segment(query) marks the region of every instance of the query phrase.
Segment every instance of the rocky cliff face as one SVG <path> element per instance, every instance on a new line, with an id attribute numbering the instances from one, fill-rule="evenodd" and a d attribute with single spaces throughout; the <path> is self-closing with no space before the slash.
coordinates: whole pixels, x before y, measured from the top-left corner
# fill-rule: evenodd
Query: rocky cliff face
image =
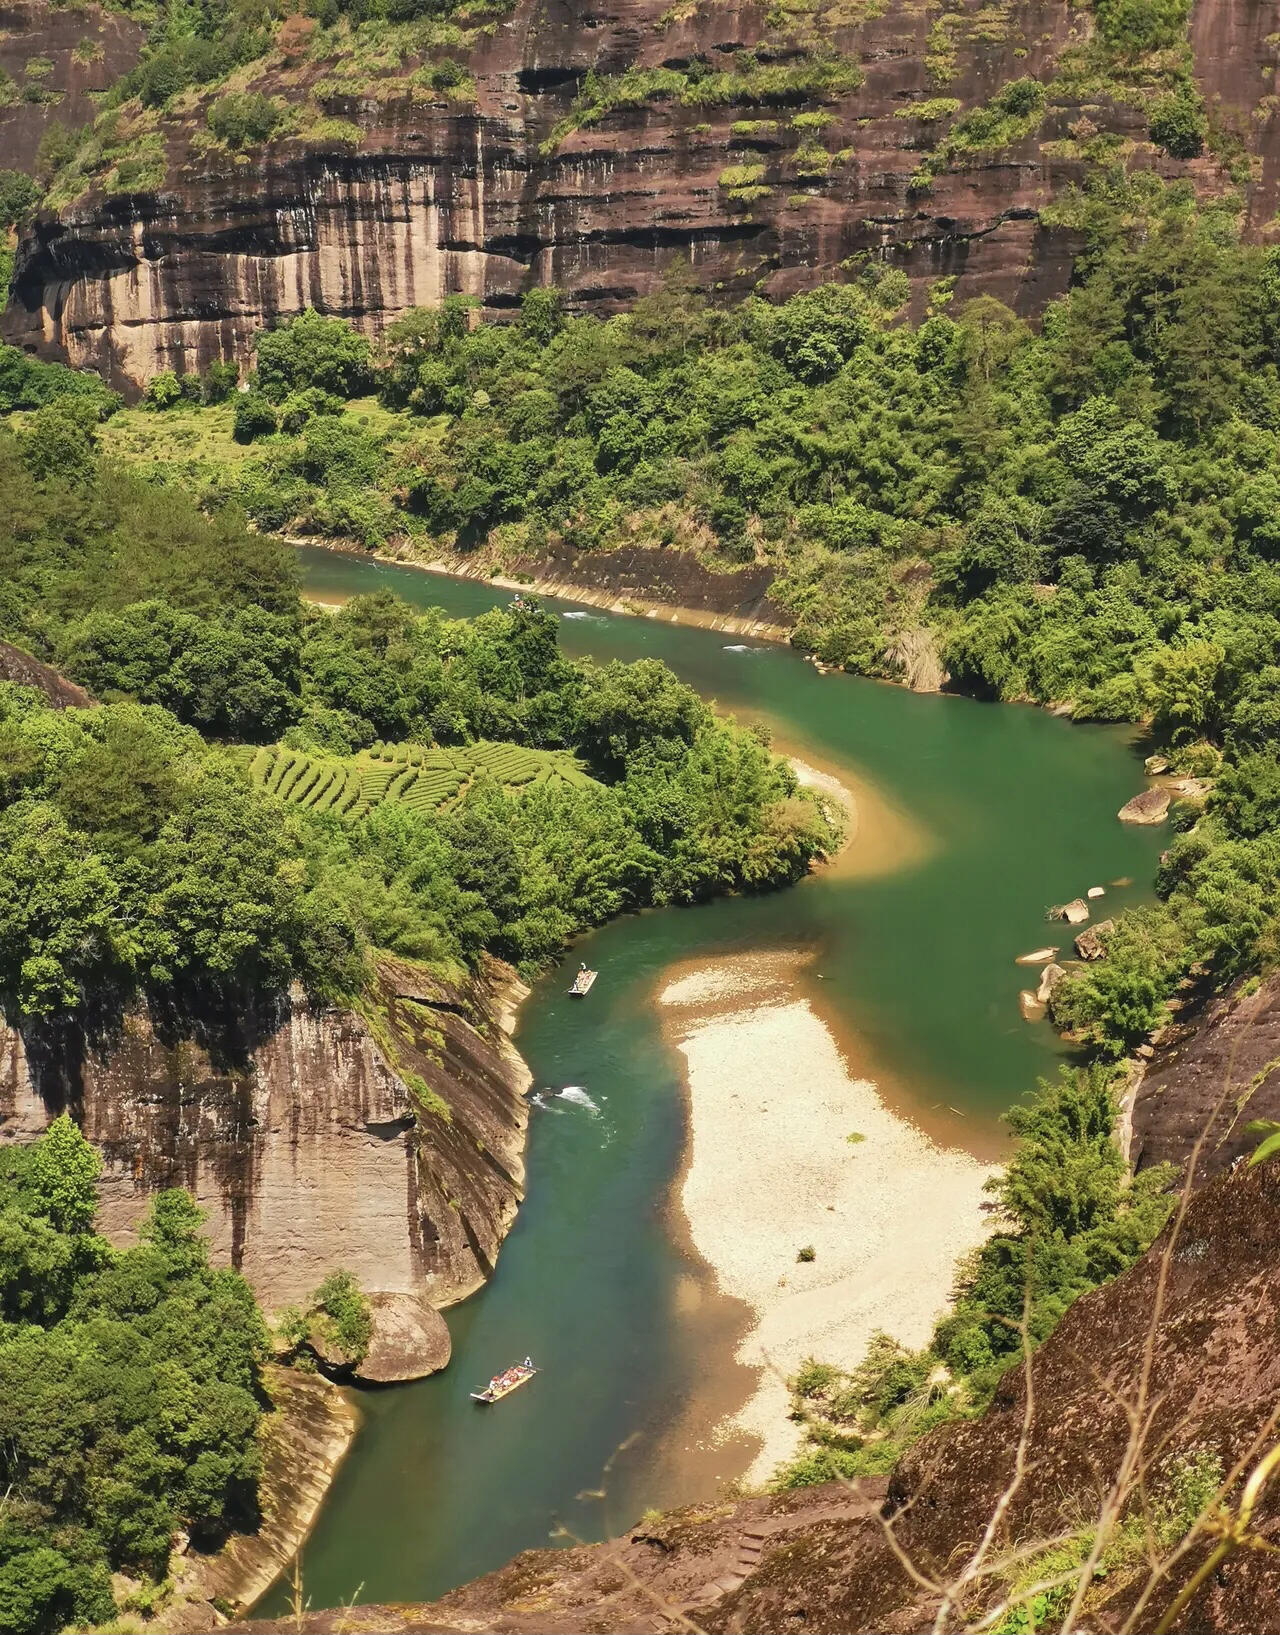
<path id="1" fill-rule="evenodd" d="M 887 1485 L 832 1486 L 677 1514 L 608 1545 L 527 1553 L 502 1570 L 426 1607 L 376 1607 L 310 1616 L 307 1630 L 600 1632 L 695 1628 L 710 1632 L 898 1632 L 981 1627 L 980 1612 L 1001 1600 L 1008 1578 L 985 1580 L 935 1627 L 939 1596 L 926 1585 L 953 1582 L 1006 1494 L 994 1541 L 996 1558 L 1025 1545 L 1016 1573 L 1035 1565 L 1037 1550 L 1086 1528 L 1135 1447 L 1153 1504 L 1179 1455 L 1216 1460 L 1232 1493 L 1276 1439 L 1280 1409 L 1280 1284 L 1275 1275 L 1275 1243 L 1280 1230 L 1280 1164 L 1221 1177 L 1195 1196 L 1172 1242 L 1169 1231 L 1128 1274 L 1078 1301 L 1032 1362 L 1030 1405 L 1021 1369 L 1012 1369 L 985 1416 L 936 1430 L 908 1455 Z M 1259 1547 L 1240 1550 L 1212 1574 L 1174 1628 L 1198 1631 L 1280 1630 L 1280 1555 L 1280 1494 L 1266 1488 L 1253 1520 Z M 1137 1602 L 1150 1574 L 1138 1531 L 1137 1548 L 1113 1558 L 1092 1587 L 1078 1628 L 1152 1631 L 1210 1548 L 1205 1534 L 1174 1562 L 1140 1611 Z M 909 1575 L 885 1537 L 884 1520 L 920 1577 Z M 1025 1475 L 1015 1477 L 1025 1422 Z M 1142 1506 L 1134 1481 L 1128 1481 L 1129 1508 Z M 1143 1434 L 1130 1443 L 1134 1409 Z M 1045 1575 L 1063 1568 L 1040 1558 Z M 283 1632 L 285 1624 L 247 1626 Z"/>
<path id="2" fill-rule="evenodd" d="M 961 295 L 989 291 L 1029 315 L 1067 285 L 1074 239 L 1039 222 L 1040 209 L 1081 171 L 1069 135 L 1082 114 L 1125 139 L 1132 163 L 1157 163 L 1140 111 L 1052 93 L 1044 120 L 1010 146 L 960 155 L 923 193 L 911 181 L 941 127 L 929 106 L 940 94 L 968 110 L 1020 75 L 1051 81 L 1059 54 L 1089 32 L 1090 12 L 1052 0 L 950 7 L 858 0 L 774 10 L 757 3 L 667 5 L 666 0 L 520 0 L 490 27 L 464 30 L 466 82 L 448 91 L 431 90 L 433 54 L 400 43 L 353 61 L 328 59 L 299 17 L 273 59 L 240 78 L 295 110 L 291 131 L 249 155 L 213 143 L 204 118 L 215 94 L 183 96 L 176 112 L 129 114 L 113 132 L 120 153 L 160 152 L 164 181 L 139 187 L 117 163 L 65 208 L 42 216 L 22 241 L 5 332 L 13 342 L 138 383 L 162 368 L 196 369 L 218 356 L 243 355 L 261 325 L 311 304 L 378 332 L 401 311 L 461 290 L 495 311 L 510 308 L 531 284 L 557 283 L 581 309 L 611 309 L 655 288 L 674 256 L 687 258 L 695 284 L 712 293 L 787 292 L 837 275 L 847 258 L 869 252 L 904 267 L 915 280 L 957 275 Z M 1207 0 L 1195 10 L 1208 90 L 1259 154 L 1249 220 L 1259 227 L 1274 210 L 1280 179 L 1269 88 L 1280 19 L 1278 0 Z M 773 87 L 748 100 L 690 101 L 680 92 L 648 90 L 583 126 L 583 95 L 628 71 L 731 72 L 755 56 L 776 75 Z M 838 61 L 843 78 L 823 87 L 809 71 L 815 61 Z M 1183 166 L 1161 159 L 1168 173 L 1217 174 L 1210 159 Z"/>
<path id="3" fill-rule="evenodd" d="M 49 666 L 9 643 L 0 641 L 0 681 L 37 689 L 56 708 L 80 708 L 90 706 L 95 702 L 86 691 Z"/>
<path id="4" fill-rule="evenodd" d="M 496 964 L 467 988 L 451 989 L 396 961 L 382 963 L 368 1013 L 311 1010 L 298 998 L 267 1015 L 246 1018 L 234 1037 L 209 1040 L 172 1032 L 165 1019 L 142 1009 L 129 1013 L 114 1036 L 93 1040 L 0 1029 L 0 1141 L 29 1140 L 66 1107 L 105 1155 L 99 1228 L 115 1242 L 128 1242 L 157 1188 L 187 1187 L 206 1210 L 214 1255 L 242 1270 L 268 1309 L 304 1299 L 328 1271 L 344 1266 L 369 1291 L 413 1292 L 440 1306 L 462 1298 L 487 1279 L 521 1196 L 528 1073 L 506 1037 L 515 976 Z"/>
<path id="5" fill-rule="evenodd" d="M 1137 1088 L 1132 1115 L 1131 1161 L 1137 1169 L 1165 1161 L 1185 1166 L 1200 1142 L 1195 1174 L 1202 1179 L 1218 1174 L 1257 1147 L 1257 1137 L 1244 1134 L 1250 1120 L 1280 1117 L 1280 979 L 1273 975 L 1256 985 L 1238 986 L 1226 995 L 1208 997 L 1184 1011 L 1164 1033 L 1156 1053 Z"/>
<path id="6" fill-rule="evenodd" d="M 32 172 L 42 136 L 52 122 L 72 129 L 92 119 L 97 110 L 96 96 L 132 67 L 139 56 L 145 30 L 133 18 L 90 4 L 57 7 L 42 0 L 5 0 L 0 5 L 0 76 L 0 97 L 0 166 Z"/>

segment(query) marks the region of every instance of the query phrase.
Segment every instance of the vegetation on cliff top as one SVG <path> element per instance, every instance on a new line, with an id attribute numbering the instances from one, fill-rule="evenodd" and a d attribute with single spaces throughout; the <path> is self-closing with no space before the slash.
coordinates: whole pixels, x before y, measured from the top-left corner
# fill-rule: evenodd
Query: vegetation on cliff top
<path id="1" fill-rule="evenodd" d="M 211 1269 L 198 1211 L 186 1192 L 158 1193 L 134 1249 L 117 1251 L 93 1231 L 100 1159 L 65 1114 L 32 1146 L 6 1149 L 0 1159 L 0 1480 L 5 1490 L 0 1525 L 0 1629 L 7 1635 L 47 1635 L 71 1625 L 101 1624 L 116 1614 L 113 1572 L 136 1580 L 136 1606 L 149 1611 L 167 1571 L 172 1540 L 180 1528 L 202 1547 L 216 1547 L 231 1530 L 256 1526 L 260 1458 L 257 1431 L 264 1399 L 258 1372 L 267 1355 L 267 1335 L 250 1289 L 238 1272 Z"/>

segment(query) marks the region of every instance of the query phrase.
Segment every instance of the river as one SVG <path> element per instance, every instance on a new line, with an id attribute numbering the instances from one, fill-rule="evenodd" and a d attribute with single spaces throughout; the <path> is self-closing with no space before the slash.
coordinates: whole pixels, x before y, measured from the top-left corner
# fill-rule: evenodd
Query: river
<path id="1" fill-rule="evenodd" d="M 534 1546 L 617 1533 L 647 1509 L 714 1495 L 718 1476 L 744 1467 L 734 1449 L 690 1453 L 689 1405 L 734 1404 L 747 1390 L 732 1357 L 735 1318 L 687 1247 L 673 1192 L 683 1153 L 685 1105 L 678 1059 L 665 1043 L 653 1001 L 663 972 L 679 961 L 785 946 L 814 954 L 815 998 L 851 1054 L 852 1065 L 921 1123 L 987 1157 L 998 1150 L 997 1115 L 1065 1054 L 1050 1028 L 1022 1022 L 1016 996 L 1028 977 L 1013 956 L 1047 942 L 1044 907 L 1106 884 L 1108 912 L 1148 893 L 1161 833 L 1119 825 L 1114 813 L 1142 782 L 1128 733 L 1073 725 L 1033 709 L 927 696 L 819 671 L 786 648 L 656 619 L 610 616 L 553 600 L 569 655 L 662 659 L 705 696 L 745 719 L 768 719 L 780 744 L 865 790 L 863 846 L 891 852 L 897 817 L 915 832 L 903 867 L 860 866 L 857 840 L 848 866 L 820 872 L 790 891 L 623 918 L 573 949 L 602 973 L 587 1004 L 567 1000 L 564 970 L 547 975 L 522 1011 L 516 1042 L 540 1087 L 580 1086 L 591 1102 L 555 1100 L 531 1120 L 526 1200 L 488 1288 L 447 1314 L 454 1347 L 451 1367 L 421 1384 L 361 1396 L 366 1423 L 327 1500 L 303 1561 L 304 1592 L 312 1605 L 430 1599 Z M 327 601 L 379 588 L 464 616 L 507 602 L 509 591 L 305 547 L 299 551 L 307 594 Z M 542 1370 L 537 1380 L 492 1412 L 475 1409 L 467 1394 L 503 1364 L 530 1353 Z M 285 1593 L 277 1588 L 260 1610 L 282 1611 Z"/>

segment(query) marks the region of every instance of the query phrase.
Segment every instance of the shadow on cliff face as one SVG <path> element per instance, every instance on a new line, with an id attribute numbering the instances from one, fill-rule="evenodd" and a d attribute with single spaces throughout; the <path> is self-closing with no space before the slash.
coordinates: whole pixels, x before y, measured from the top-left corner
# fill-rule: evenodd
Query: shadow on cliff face
<path id="1" fill-rule="evenodd" d="M 152 1037 L 179 1065 L 184 1049 L 197 1048 L 217 1075 L 244 1076 L 251 1070 L 255 1052 L 280 1029 L 290 1012 L 286 994 L 219 996 L 216 1000 L 168 987 L 139 996 L 122 989 L 104 989 L 87 996 L 79 1011 L 71 1018 L 27 1019 L 17 1025 L 33 1086 L 52 1118 L 67 1110 L 79 1122 L 84 1121 L 86 1074 L 91 1062 L 103 1066 L 120 1060 L 138 1034 L 137 1017 L 144 1009 Z"/>

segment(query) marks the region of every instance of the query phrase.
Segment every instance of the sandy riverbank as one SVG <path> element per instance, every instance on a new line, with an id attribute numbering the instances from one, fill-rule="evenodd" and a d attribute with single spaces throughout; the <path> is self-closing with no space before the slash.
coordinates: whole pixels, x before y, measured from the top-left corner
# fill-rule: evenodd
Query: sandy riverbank
<path id="1" fill-rule="evenodd" d="M 692 1243 L 712 1268 L 721 1291 L 748 1304 L 756 1321 L 738 1348 L 737 1361 L 759 1371 L 759 1389 L 722 1432 L 748 1431 L 762 1442 L 748 1479 L 763 1481 L 798 1447 L 801 1430 L 789 1421 L 786 1379 L 808 1355 L 847 1366 L 857 1363 L 873 1333 L 881 1328 L 911 1347 L 924 1343 L 949 1295 L 957 1259 L 986 1236 L 982 1187 L 991 1170 L 962 1150 L 940 1147 L 884 1102 L 872 1081 L 859 1075 L 804 993 L 802 956 L 776 954 L 692 967 L 667 982 L 659 996 L 671 1038 L 685 1058 L 689 1085 L 691 1149 L 681 1195 Z M 808 1244 L 817 1252 L 811 1263 L 798 1263 L 797 1252 Z"/>

